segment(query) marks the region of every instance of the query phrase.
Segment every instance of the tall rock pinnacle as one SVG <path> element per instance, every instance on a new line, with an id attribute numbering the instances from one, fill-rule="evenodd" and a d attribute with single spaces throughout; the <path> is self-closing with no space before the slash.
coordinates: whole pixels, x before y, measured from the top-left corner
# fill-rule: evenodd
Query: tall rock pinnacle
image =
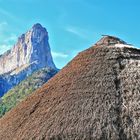
<path id="1" fill-rule="evenodd" d="M 56 68 L 54 63 L 53 62 L 50 50 L 50 48 L 48 40 L 48 33 L 45 28 L 44 28 L 39 24 L 35 24 L 32 28 L 31 30 L 24 34 L 19 37 L 18 40 L 17 44 L 10 50 L 0 57 L 0 74 L 9 73 L 7 72 L 12 72 L 12 74 L 18 73 L 24 69 L 32 65 L 33 69 L 38 69 L 44 67 Z"/>
<path id="2" fill-rule="evenodd" d="M 32 74 L 34 72 L 42 68 L 48 68 L 56 70 L 57 69 L 53 61 L 49 44 L 48 39 L 48 33 L 46 29 L 39 24 L 35 24 L 29 31 L 19 37 L 17 42 L 12 49 L 0 56 L 0 97 L 10 89 L 18 84 L 28 76 Z"/>

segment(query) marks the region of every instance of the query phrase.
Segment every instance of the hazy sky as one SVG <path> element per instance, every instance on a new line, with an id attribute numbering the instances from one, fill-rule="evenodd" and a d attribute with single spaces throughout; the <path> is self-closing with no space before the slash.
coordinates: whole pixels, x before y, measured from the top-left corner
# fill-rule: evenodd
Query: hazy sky
<path id="1" fill-rule="evenodd" d="M 104 34 L 114 35 L 119 37 L 129 43 L 131 43 L 140 48 L 140 0 L 0 0 L 0 53 L 2 53 L 13 46 L 16 41 L 18 36 L 25 32 L 32 27 L 32 25 L 36 23 L 40 23 L 48 29 L 49 35 L 49 40 L 54 60 L 58 68 L 61 68 L 75 56 L 79 52 L 89 47 L 93 44 L 100 39 L 101 35 Z"/>

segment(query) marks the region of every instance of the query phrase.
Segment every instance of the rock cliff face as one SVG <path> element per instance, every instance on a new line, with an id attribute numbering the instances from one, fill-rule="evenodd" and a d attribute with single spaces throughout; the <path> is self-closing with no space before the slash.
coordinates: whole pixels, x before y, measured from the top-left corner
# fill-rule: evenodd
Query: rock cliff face
<path id="1" fill-rule="evenodd" d="M 40 24 L 36 24 L 31 28 L 33 29 L 29 30 L 26 34 L 24 34 L 20 37 L 19 38 L 17 44 L 10 50 L 0 57 L 0 74 L 9 73 L 14 74 L 18 73 L 27 67 L 31 65 L 36 65 L 36 67 L 41 68 L 47 66 L 47 67 L 56 68 L 53 62 L 48 41 L 48 34 L 45 28 L 43 28 Z"/>
<path id="2" fill-rule="evenodd" d="M 47 83 L 24 101 L 14 109 L 5 115 L 0 121 L 0 140 L 10 140 L 14 139 L 17 140 L 21 139 L 50 140 L 89 140 L 140 140 L 140 50 L 132 47 L 118 38 L 107 36 L 105 36 L 92 47 L 80 53 L 65 67 Z"/>
<path id="3" fill-rule="evenodd" d="M 13 48 L 2 55 L 0 57 L 0 82 L 1 82 L 0 86 L 3 87 L 0 92 L 0 96 L 1 96 L 10 88 L 16 85 L 21 81 L 31 74 L 35 71 L 41 68 L 47 67 L 52 69 L 56 69 L 56 67 L 52 59 L 50 48 L 48 40 L 48 33 L 45 28 L 44 28 L 39 24 L 35 24 L 32 28 L 32 29 L 18 38 L 18 42 L 17 43 Z M 6 84 L 1 81 L 5 80 L 7 84 Z"/>

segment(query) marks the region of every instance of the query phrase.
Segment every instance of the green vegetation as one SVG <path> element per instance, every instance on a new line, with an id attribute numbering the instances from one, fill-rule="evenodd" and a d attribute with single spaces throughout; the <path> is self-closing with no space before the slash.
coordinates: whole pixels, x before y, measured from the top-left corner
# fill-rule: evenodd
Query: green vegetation
<path id="1" fill-rule="evenodd" d="M 38 88 L 42 86 L 45 83 L 53 76 L 57 73 L 57 70 L 47 69 L 48 68 L 44 68 L 34 73 L 23 81 L 18 85 L 16 86 L 5 94 L 1 99 L 0 97 L 0 117 L 1 117 L 7 112 L 13 108 L 20 102 L 23 100 L 34 91 Z"/>

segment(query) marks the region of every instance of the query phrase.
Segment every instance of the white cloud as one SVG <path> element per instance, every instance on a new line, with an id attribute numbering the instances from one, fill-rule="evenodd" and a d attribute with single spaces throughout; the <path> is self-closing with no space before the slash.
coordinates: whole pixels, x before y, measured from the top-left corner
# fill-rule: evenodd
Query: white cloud
<path id="1" fill-rule="evenodd" d="M 6 33 L 7 35 L 7 28 L 8 30 L 7 24 L 8 26 L 7 22 L 3 21 L 4 22 L 0 22 L 0 44 L 5 44 L 4 41 L 7 36 Z"/>
<path id="2" fill-rule="evenodd" d="M 1 28 L 6 25 L 7 25 L 7 22 L 4 21 L 0 23 L 0 28 Z"/>
<path id="3" fill-rule="evenodd" d="M 13 11 L 8 11 L 4 9 L 0 8 L 0 15 L 2 15 L 8 18 L 8 19 L 12 19 L 11 20 L 16 22 L 17 23 L 22 24 L 23 21 L 22 18 L 18 17 L 11 12 Z"/>
<path id="4" fill-rule="evenodd" d="M 67 58 L 68 56 L 69 55 L 59 52 L 52 52 L 53 59 L 54 58 Z"/>
<path id="5" fill-rule="evenodd" d="M 9 35 L 9 31 L 8 28 L 9 30 L 8 23 L 4 21 L 2 22 L 0 22 L 0 36 L 4 43 L 5 42 L 9 41 L 7 42 L 12 41 L 16 41 L 17 40 L 17 36 L 14 34 L 10 34 L 8 38 L 6 34 L 7 34 L 7 31 Z M 6 39 L 3 39 L 3 37 L 6 37 Z"/>
<path id="6" fill-rule="evenodd" d="M 78 36 L 82 38 L 86 38 L 86 35 L 85 35 L 83 30 L 82 29 L 70 26 L 68 27 L 66 27 L 66 31 Z"/>
<path id="7" fill-rule="evenodd" d="M 1 44 L 0 47 L 0 54 L 2 54 L 11 48 L 11 45 L 9 45 Z"/>
<path id="8" fill-rule="evenodd" d="M 1 8 L 0 9 L 0 14 L 1 14 L 13 20 L 17 20 L 18 19 L 9 12 Z"/>
<path id="9" fill-rule="evenodd" d="M 13 41 L 11 42 L 15 41 L 14 42 L 17 40 L 17 36 L 15 34 L 11 34 L 10 36 L 5 39 L 4 40 L 5 44 L 6 43 Z"/>
<path id="10" fill-rule="evenodd" d="M 0 22 L 0 54 L 4 53 L 6 51 L 12 47 L 15 43 L 17 39 L 17 36 L 14 34 L 9 34 L 8 31 L 8 23 L 4 21 L 2 22 Z"/>
<path id="11" fill-rule="evenodd" d="M 6 24 L 8 23 L 4 21 L 0 23 L 0 33 L 4 31 L 8 24 Z"/>

